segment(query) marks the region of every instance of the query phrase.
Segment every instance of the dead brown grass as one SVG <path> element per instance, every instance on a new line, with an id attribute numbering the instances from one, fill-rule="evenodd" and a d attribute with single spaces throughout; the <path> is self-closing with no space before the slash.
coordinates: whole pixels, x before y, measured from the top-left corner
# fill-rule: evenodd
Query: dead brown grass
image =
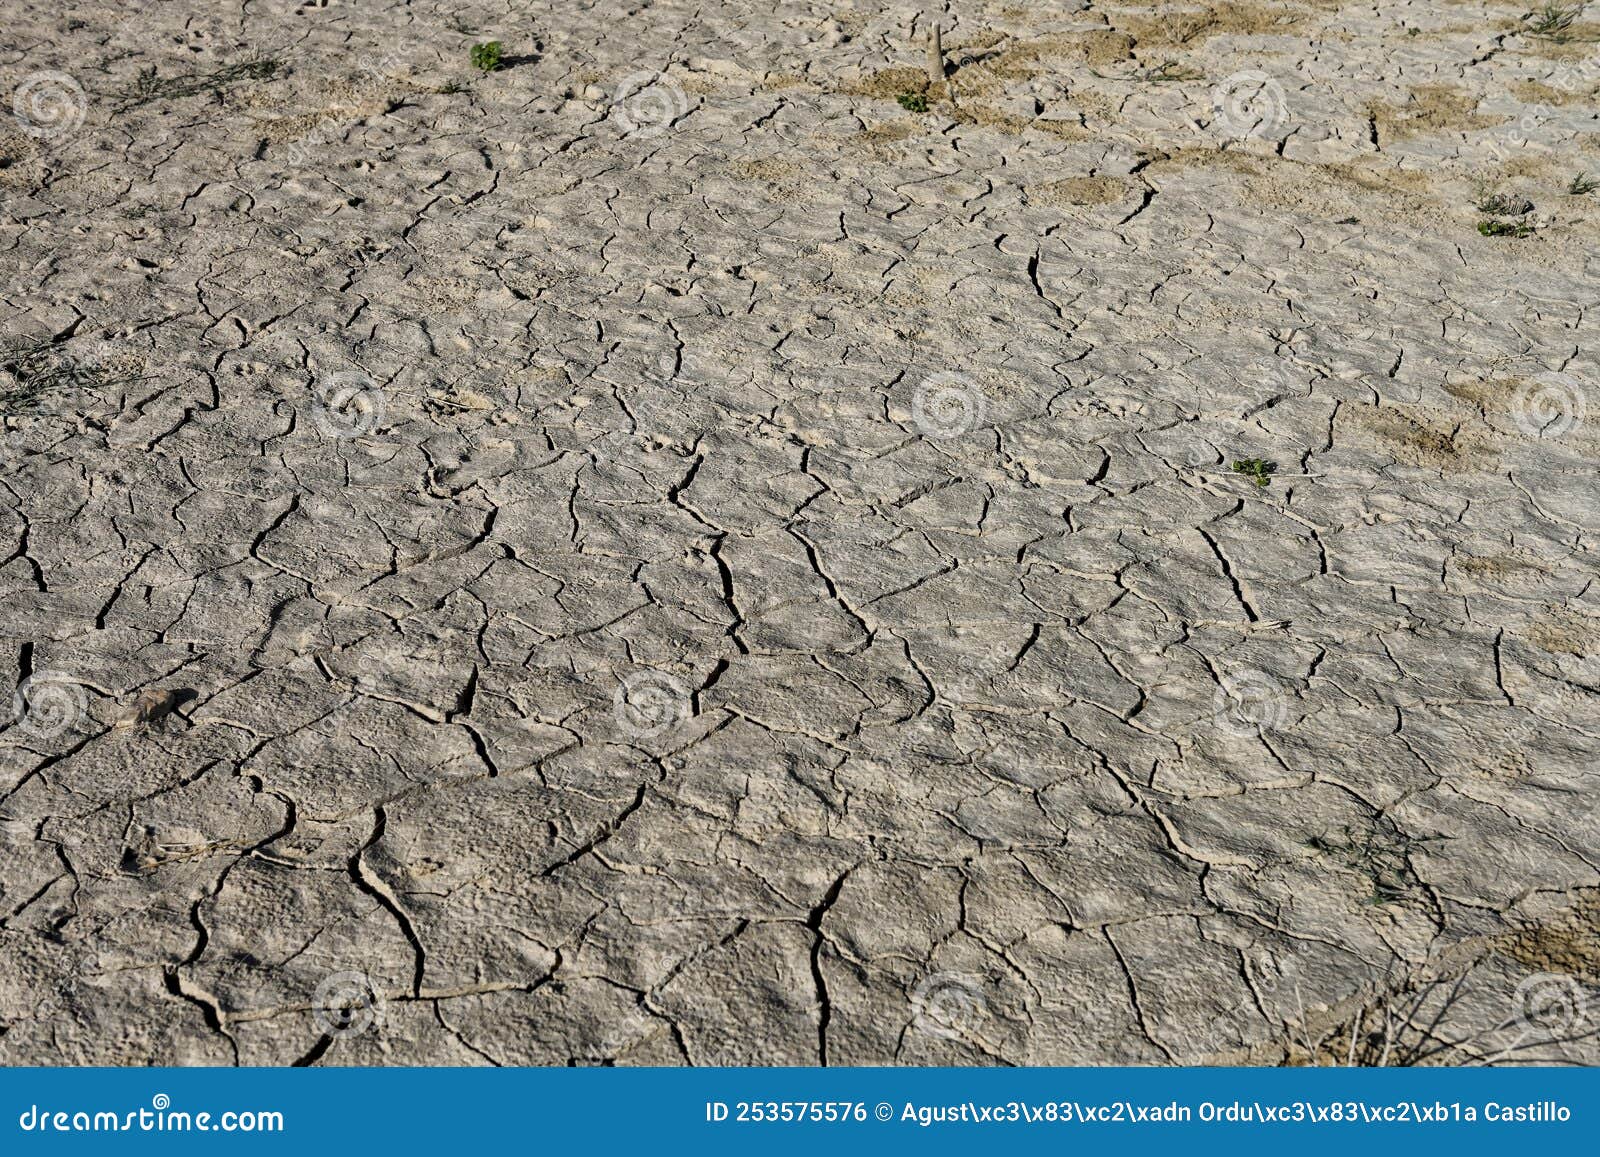
<path id="1" fill-rule="evenodd" d="M 1571 976 L 1591 984 L 1600 983 L 1600 891 L 1589 890 L 1577 906 L 1561 917 L 1516 933 L 1506 939 L 1502 952 L 1531 971 L 1552 972 Z"/>
<path id="2" fill-rule="evenodd" d="M 1557 107 L 1588 102 L 1594 99 L 1596 91 L 1593 85 L 1568 88 L 1561 88 L 1533 80 L 1518 81 L 1511 88 L 1512 95 L 1525 104 Z"/>
<path id="3" fill-rule="evenodd" d="M 1488 463 L 1487 445 L 1481 433 L 1470 430 L 1461 419 L 1426 407 L 1385 405 L 1345 405 L 1335 418 L 1334 433 L 1336 441 L 1345 445 L 1372 445 L 1406 465 L 1443 471 L 1480 468 Z"/>
<path id="4" fill-rule="evenodd" d="M 770 157 L 747 160 L 732 161 L 723 168 L 726 175 L 737 180 L 784 184 L 796 182 L 807 170 L 802 166 L 775 158 Z"/>
<path id="5" fill-rule="evenodd" d="M 1577 658 L 1586 658 L 1600 654 L 1600 620 L 1562 608 L 1554 608 L 1544 617 L 1532 624 L 1527 633 L 1528 641 L 1550 653 L 1567 655 Z"/>
<path id="6" fill-rule="evenodd" d="M 1197 46 L 1218 35 L 1273 35 L 1291 31 L 1304 20 L 1306 13 L 1297 6 L 1242 2 L 1238 3 L 1209 5 L 1203 11 L 1186 13 L 1163 12 L 1146 16 L 1117 17 L 1116 24 L 1134 34 L 1140 49 L 1151 46 Z"/>
<path id="7" fill-rule="evenodd" d="M 926 71 L 918 68 L 897 67 L 878 71 L 857 80 L 847 82 L 839 86 L 837 91 L 843 94 L 892 101 L 904 93 L 926 94 L 931 101 L 944 93 L 930 91 L 932 87 Z"/>
<path id="8" fill-rule="evenodd" d="M 1478 98 L 1458 88 L 1442 84 L 1419 86 L 1411 91 L 1407 100 L 1399 104 L 1371 104 L 1367 110 L 1377 129 L 1380 143 L 1417 136 L 1473 131 L 1504 123 L 1508 117 L 1478 114 Z"/>
<path id="9" fill-rule="evenodd" d="M 1083 176 L 1063 179 L 1038 185 L 1027 185 L 1026 192 L 1030 204 L 1044 207 L 1093 206 L 1117 203 L 1132 193 L 1132 186 L 1125 178 L 1110 176 Z"/>

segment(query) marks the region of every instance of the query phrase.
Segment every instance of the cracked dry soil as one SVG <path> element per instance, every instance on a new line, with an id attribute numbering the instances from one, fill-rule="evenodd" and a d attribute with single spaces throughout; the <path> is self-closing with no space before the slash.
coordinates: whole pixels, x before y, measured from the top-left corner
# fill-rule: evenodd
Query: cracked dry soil
<path id="1" fill-rule="evenodd" d="M 0 79 L 14 106 L 1 129 L 0 684 L 18 692 L 0 730 L 0 1062 L 89 1064 L 1048 1063 L 1593 1060 L 1600 1003 L 1600 601 L 1595 192 L 1600 22 L 1538 36 L 1516 4 L 1408 0 L 1170 3 L 304 2 L 114 4 L 6 0 Z M 947 77 L 931 80 L 921 34 L 942 21 Z M 495 39 L 502 67 L 475 72 L 471 48 Z"/>

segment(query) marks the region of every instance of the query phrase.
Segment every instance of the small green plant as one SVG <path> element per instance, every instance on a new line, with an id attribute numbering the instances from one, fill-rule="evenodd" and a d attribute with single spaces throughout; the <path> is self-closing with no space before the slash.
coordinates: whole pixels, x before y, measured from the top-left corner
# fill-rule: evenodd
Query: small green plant
<path id="1" fill-rule="evenodd" d="M 1477 228 L 1479 233 L 1486 237 L 1503 237 L 1522 238 L 1532 235 L 1535 231 L 1534 226 L 1521 222 L 1505 221 L 1486 219 L 1479 222 Z"/>
<path id="2" fill-rule="evenodd" d="M 1584 3 L 1569 4 L 1547 3 L 1528 18 L 1528 31 L 1533 35 L 1560 41 L 1568 40 L 1577 19 L 1585 7 Z"/>
<path id="3" fill-rule="evenodd" d="M 457 94 L 464 91 L 464 87 L 457 81 L 453 80 L 449 80 L 440 85 L 436 92 L 442 95 L 450 95 Z"/>
<path id="4" fill-rule="evenodd" d="M 1600 187 L 1600 181 L 1590 177 L 1586 172 L 1581 172 L 1569 182 L 1566 191 L 1568 195 L 1577 196 L 1584 196 Z"/>
<path id="5" fill-rule="evenodd" d="M 485 73 L 493 72 L 500 67 L 502 59 L 502 45 L 498 40 L 474 45 L 470 54 L 473 67 Z"/>
<path id="6" fill-rule="evenodd" d="M 1264 488 L 1269 486 L 1271 476 L 1277 472 L 1277 464 L 1260 458 L 1236 459 L 1232 464 L 1233 471 L 1251 479 L 1257 487 Z"/>
<path id="7" fill-rule="evenodd" d="M 1521 216 L 1531 211 L 1534 206 L 1524 198 L 1496 191 L 1481 191 L 1474 205 L 1482 213 L 1498 216 Z"/>
<path id="8" fill-rule="evenodd" d="M 926 94 L 907 91 L 899 94 L 896 99 L 901 107 L 913 113 L 926 113 L 930 107 Z"/>

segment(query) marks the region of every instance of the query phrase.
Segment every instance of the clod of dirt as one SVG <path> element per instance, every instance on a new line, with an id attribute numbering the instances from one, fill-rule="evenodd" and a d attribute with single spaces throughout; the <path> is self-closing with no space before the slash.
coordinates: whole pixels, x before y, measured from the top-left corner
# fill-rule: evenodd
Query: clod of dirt
<path id="1" fill-rule="evenodd" d="M 119 715 L 114 725 L 118 729 L 130 729 L 143 724 L 154 723 L 166 717 L 183 705 L 197 697 L 197 692 L 190 689 L 151 689 L 140 693 Z"/>

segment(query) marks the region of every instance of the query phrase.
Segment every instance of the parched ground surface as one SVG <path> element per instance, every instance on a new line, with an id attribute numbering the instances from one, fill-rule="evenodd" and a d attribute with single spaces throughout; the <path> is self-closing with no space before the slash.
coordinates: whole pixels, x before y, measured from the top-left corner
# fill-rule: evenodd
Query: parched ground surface
<path id="1" fill-rule="evenodd" d="M 10 1063 L 1146 1063 L 1296 1059 L 1595 1059 L 1600 865 L 1600 398 L 1594 388 L 1600 194 L 1574 178 L 1599 168 L 1600 22 L 1532 34 L 1521 6 L 1477 3 L 952 3 L 941 11 L 951 77 L 930 85 L 914 4 L 782 2 L 73 4 L 5 0 L 0 80 L 18 109 L 0 129 L 4 472 L 0 485 L 0 685 L 18 692 L 0 735 L 0 1060 Z M 469 50 L 499 39 L 503 67 L 477 74 Z"/>

